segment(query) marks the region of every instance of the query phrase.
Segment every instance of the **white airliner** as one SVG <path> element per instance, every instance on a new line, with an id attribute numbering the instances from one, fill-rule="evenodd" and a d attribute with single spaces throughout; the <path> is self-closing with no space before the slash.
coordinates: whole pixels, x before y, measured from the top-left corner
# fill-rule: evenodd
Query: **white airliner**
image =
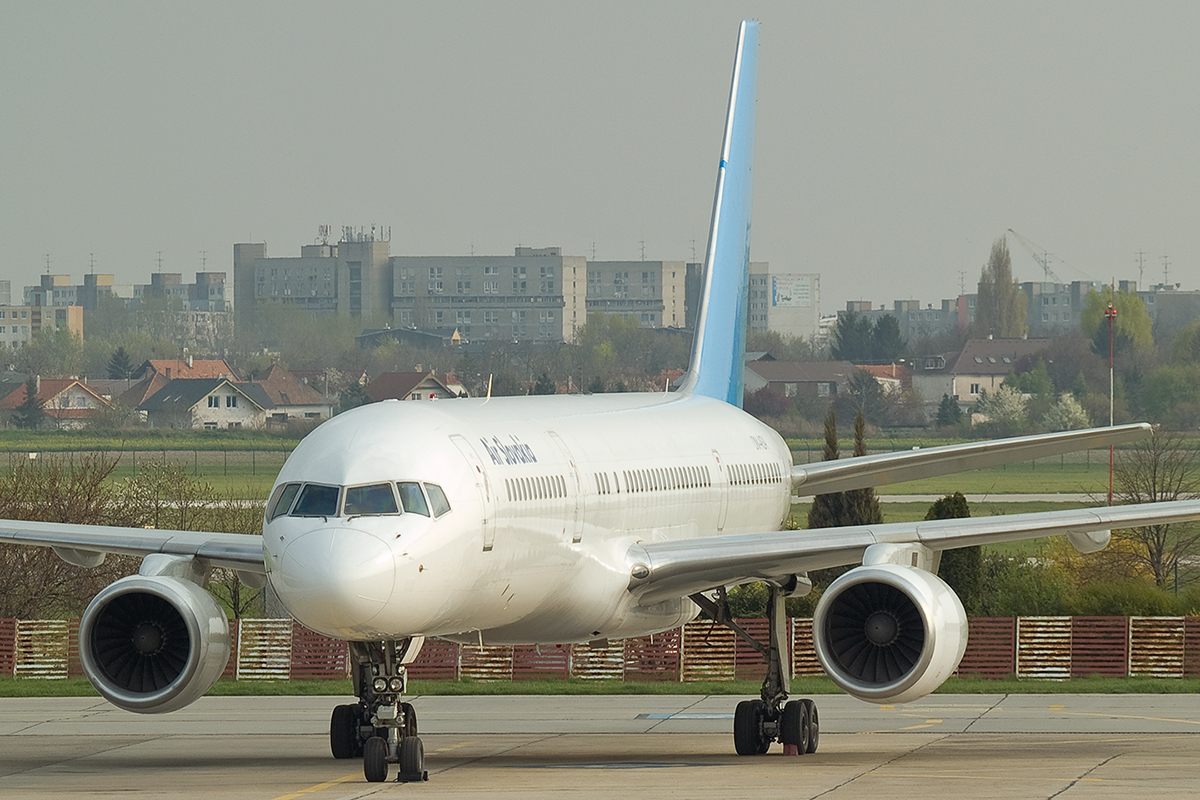
<path id="1" fill-rule="evenodd" d="M 411 705 L 403 702 L 406 668 L 429 635 L 482 644 L 583 642 L 646 635 L 686 623 L 703 609 L 753 642 L 729 618 L 724 592 L 730 586 L 761 579 L 770 585 L 768 641 L 755 643 L 767 666 L 760 699 L 736 705 L 734 747 L 742 755 L 763 754 L 778 739 L 788 754 L 815 751 L 820 727 L 811 700 L 789 700 L 783 598 L 809 589 L 808 570 L 858 563 L 823 593 L 813 621 L 816 655 L 835 683 L 853 696 L 876 702 L 906 702 L 929 693 L 954 671 L 966 646 L 967 624 L 962 604 L 935 572 L 943 549 L 1060 534 L 1088 553 L 1106 545 L 1109 528 L 1200 519 L 1200 502 L 1178 502 L 1038 514 L 781 532 L 794 493 L 811 495 L 938 475 L 1141 438 L 1150 427 L 1137 425 L 935 448 L 795 467 L 780 435 L 741 410 L 758 24 L 741 25 L 707 252 L 704 290 L 689 372 L 676 393 L 474 399 L 427 403 L 384 401 L 337 416 L 305 438 L 286 462 L 270 495 L 261 538 L 236 535 L 0 521 L 0 540 L 50 547 L 68 562 L 95 567 L 108 552 L 144 556 L 139 573 L 117 581 L 97 595 L 81 619 L 79 651 L 85 672 L 102 695 L 121 708 L 144 713 L 174 711 L 209 690 L 227 663 L 230 644 L 226 615 L 203 588 L 213 567 L 234 568 L 250 582 L 269 581 L 290 614 L 315 631 L 349 640 L 356 703 L 336 707 L 331 718 L 331 750 L 339 758 L 362 756 L 366 779 L 381 782 L 394 762 L 405 780 L 424 777 L 424 754 Z"/>

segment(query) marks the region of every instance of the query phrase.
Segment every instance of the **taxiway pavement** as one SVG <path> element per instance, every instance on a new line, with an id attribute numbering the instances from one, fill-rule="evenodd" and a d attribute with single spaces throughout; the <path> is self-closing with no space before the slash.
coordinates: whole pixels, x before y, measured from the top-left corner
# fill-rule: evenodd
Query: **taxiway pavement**
<path id="1" fill-rule="evenodd" d="M 398 797 L 581 798 L 889 798 L 1145 798 L 1198 796 L 1200 789 L 1200 697 L 1194 695 L 937 695 L 903 706 L 878 706 L 833 694 L 815 697 L 821 712 L 821 742 L 817 754 L 786 758 L 777 744 L 763 757 L 735 757 L 730 733 L 736 696 L 534 696 L 414 697 L 431 780 L 423 784 L 366 784 L 357 761 L 336 761 L 329 755 L 327 727 L 331 707 L 347 698 L 291 697 L 206 697 L 185 710 L 165 715 L 134 715 L 94 698 L 0 699 L 0 798 L 122 797 L 127 798 L 244 798 L 256 800 L 319 800 Z"/>

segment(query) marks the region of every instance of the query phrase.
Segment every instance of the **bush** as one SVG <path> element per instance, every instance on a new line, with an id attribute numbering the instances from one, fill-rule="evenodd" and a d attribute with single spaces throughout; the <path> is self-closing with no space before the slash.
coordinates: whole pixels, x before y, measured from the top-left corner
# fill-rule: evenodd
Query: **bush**
<path id="1" fill-rule="evenodd" d="M 1163 590 L 1145 581 L 1130 580 L 1112 583 L 1096 583 L 1085 586 L 1079 593 L 1078 613 L 1082 615 L 1109 616 L 1169 616 L 1175 612 L 1175 597 Z"/>

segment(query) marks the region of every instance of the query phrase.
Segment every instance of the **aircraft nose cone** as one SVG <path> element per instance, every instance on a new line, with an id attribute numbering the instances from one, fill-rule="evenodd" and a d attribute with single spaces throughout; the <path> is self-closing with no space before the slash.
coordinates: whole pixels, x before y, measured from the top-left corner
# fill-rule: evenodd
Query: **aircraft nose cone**
<path id="1" fill-rule="evenodd" d="M 395 580 L 395 568 L 392 554 L 385 542 L 365 532 L 348 528 L 327 528 L 303 534 L 286 546 L 278 569 L 272 576 L 272 584 L 288 611 L 304 625 L 326 635 L 351 637 L 356 632 L 354 628 L 367 622 L 380 612 L 391 597 Z"/>

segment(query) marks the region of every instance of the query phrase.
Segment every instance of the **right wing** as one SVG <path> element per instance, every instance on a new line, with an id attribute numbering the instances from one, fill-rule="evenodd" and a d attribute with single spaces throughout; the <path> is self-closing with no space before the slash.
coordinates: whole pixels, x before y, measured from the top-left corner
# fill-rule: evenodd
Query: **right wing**
<path id="1" fill-rule="evenodd" d="M 261 536 L 241 534 L 168 530 L 12 520 L 0 520 L 0 543 L 52 547 L 66 562 L 83 566 L 97 566 L 105 553 L 141 556 L 157 553 L 201 558 L 212 566 L 239 570 L 246 573 L 265 574 L 265 564 Z"/>
<path id="2" fill-rule="evenodd" d="M 1014 462 L 1028 460 L 1140 440 L 1151 435 L 1151 425 L 1144 423 L 976 442 L 818 462 L 792 467 L 793 492 L 801 496 L 834 493 L 962 472 Z"/>
<path id="3" fill-rule="evenodd" d="M 792 576 L 818 569 L 861 563 L 868 547 L 879 544 L 920 544 L 936 551 L 1056 535 L 1069 535 L 1077 547 L 1088 552 L 1105 546 L 1108 530 L 1200 520 L 1200 499 L 1035 513 L 746 534 L 636 544 L 627 553 L 632 572 L 629 589 L 644 605 L 755 580 L 787 583 Z"/>

